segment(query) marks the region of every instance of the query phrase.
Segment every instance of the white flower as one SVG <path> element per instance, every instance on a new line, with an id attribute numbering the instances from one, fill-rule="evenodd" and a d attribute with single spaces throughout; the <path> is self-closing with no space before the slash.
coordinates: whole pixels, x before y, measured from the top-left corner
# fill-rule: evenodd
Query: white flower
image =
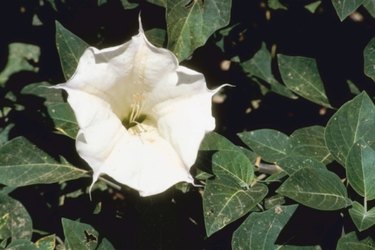
<path id="1" fill-rule="evenodd" d="M 171 51 L 153 46 L 146 38 L 140 22 L 139 34 L 135 36 L 128 42 L 119 46 L 99 50 L 93 47 L 89 47 L 80 58 L 75 74 L 66 83 L 55 86 L 68 92 L 68 101 L 74 112 L 80 129 L 76 139 L 76 148 L 78 153 L 90 166 L 93 170 L 93 184 L 101 174 L 107 174 L 118 182 L 129 186 L 139 191 L 141 197 L 160 193 L 179 182 L 186 182 L 193 183 L 193 179 L 189 172 L 196 159 L 200 144 L 206 132 L 211 131 L 215 128 L 215 120 L 211 114 L 211 99 L 216 90 L 212 91 L 207 89 L 204 76 L 200 73 L 179 65 L 175 56 Z"/>

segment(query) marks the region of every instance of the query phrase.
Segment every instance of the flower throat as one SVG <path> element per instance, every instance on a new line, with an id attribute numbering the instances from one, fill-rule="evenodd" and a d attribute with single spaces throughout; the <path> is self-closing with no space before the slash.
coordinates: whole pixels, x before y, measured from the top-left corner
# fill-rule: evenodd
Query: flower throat
<path id="1" fill-rule="evenodd" d="M 133 102 L 130 106 L 131 110 L 130 109 L 130 114 L 124 119 L 122 120 L 122 124 L 124 125 L 126 129 L 135 129 L 139 125 L 146 119 L 146 115 L 141 113 L 143 108 L 142 102 L 144 98 L 142 94 L 134 94 L 133 97 Z"/>

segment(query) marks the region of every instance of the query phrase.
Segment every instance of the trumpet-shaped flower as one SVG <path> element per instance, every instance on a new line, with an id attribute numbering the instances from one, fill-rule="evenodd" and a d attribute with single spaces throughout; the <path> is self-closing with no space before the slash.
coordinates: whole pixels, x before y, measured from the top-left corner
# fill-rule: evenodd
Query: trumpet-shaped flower
<path id="1" fill-rule="evenodd" d="M 89 165 L 93 170 L 93 184 L 101 174 L 106 174 L 119 182 L 139 191 L 141 197 L 160 193 L 179 182 L 193 183 L 193 179 L 189 171 L 196 159 L 198 150 L 205 133 L 214 129 L 215 121 L 211 114 L 211 98 L 216 91 L 207 89 L 205 80 L 202 74 L 185 67 L 179 65 L 175 55 L 169 50 L 155 47 L 148 41 L 140 24 L 139 33 L 129 41 L 119 46 L 99 50 L 93 47 L 86 49 L 80 59 L 75 73 L 67 82 L 56 86 L 68 92 L 68 101 L 74 112 L 79 126 L 79 130 L 76 140 L 76 148 L 78 153 Z"/>

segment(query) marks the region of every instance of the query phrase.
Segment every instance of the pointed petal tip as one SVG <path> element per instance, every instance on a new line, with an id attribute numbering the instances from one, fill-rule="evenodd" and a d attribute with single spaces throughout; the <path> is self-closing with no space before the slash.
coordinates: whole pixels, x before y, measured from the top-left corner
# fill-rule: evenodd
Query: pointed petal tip
<path id="1" fill-rule="evenodd" d="M 144 33 L 144 32 L 141 19 L 141 11 L 138 16 L 139 28 L 139 33 L 145 34 Z"/>

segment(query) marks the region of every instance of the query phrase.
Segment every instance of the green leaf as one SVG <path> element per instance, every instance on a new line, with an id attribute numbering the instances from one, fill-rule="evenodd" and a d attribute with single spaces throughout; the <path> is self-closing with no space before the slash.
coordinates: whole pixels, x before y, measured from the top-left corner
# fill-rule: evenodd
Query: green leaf
<path id="1" fill-rule="evenodd" d="M 230 176 L 225 175 L 221 175 L 220 178 L 216 178 L 213 180 L 208 180 L 203 195 L 203 206 L 205 225 L 207 235 L 209 236 L 221 229 L 232 222 L 238 219 L 247 213 L 252 209 L 264 198 L 268 191 L 266 186 L 262 184 L 257 184 L 249 189 L 245 189 L 238 185 L 237 181 Z"/>
<path id="2" fill-rule="evenodd" d="M 346 163 L 346 171 L 348 180 L 350 184 L 356 192 L 362 196 L 367 200 L 371 200 L 375 199 L 375 151 L 362 139 L 355 143 L 349 152 Z"/>
<path id="3" fill-rule="evenodd" d="M 332 3 L 336 11 L 336 12 L 340 19 L 340 21 L 342 21 L 348 16 L 356 10 L 364 1 L 365 0 L 332 0 Z"/>
<path id="4" fill-rule="evenodd" d="M 278 64 L 282 79 L 285 84 L 288 88 L 296 93 L 301 96 L 313 102 L 329 108 L 331 108 L 327 97 L 324 88 L 323 83 L 320 77 L 319 73 L 315 59 L 297 56 L 290 56 L 279 54 L 278 57 Z"/>
<path id="5" fill-rule="evenodd" d="M 9 55 L 4 69 L 0 73 L 0 86 L 4 86 L 4 85 L 11 75 L 23 71 L 30 71 L 37 72 L 38 68 L 32 64 L 39 62 L 40 52 L 40 48 L 34 45 L 21 43 L 11 43 L 8 48 L 9 50 Z"/>
<path id="6" fill-rule="evenodd" d="M 44 99 L 44 104 L 47 106 L 51 104 L 61 103 L 65 103 L 65 101 L 62 95 L 62 91 L 57 89 L 50 88 L 52 85 L 47 82 L 41 82 L 39 83 L 35 83 L 27 85 L 21 90 L 21 93 L 25 95 L 32 95 L 40 97 Z"/>
<path id="7" fill-rule="evenodd" d="M 241 140 L 248 146 L 256 153 L 261 156 L 263 160 L 270 162 L 274 162 L 287 156 L 289 151 L 290 151 L 291 147 L 288 136 L 278 131 L 270 129 L 262 129 L 249 132 L 243 132 L 238 134 Z"/>
<path id="8" fill-rule="evenodd" d="M 7 195 L 0 192 L 0 215 L 6 215 L 7 213 L 6 223 L 1 230 L 2 236 L 1 238 L 5 239 L 9 237 L 14 241 L 18 239 L 31 240 L 32 234 L 32 220 L 26 209 L 24 207 L 20 202 L 12 198 Z M 5 233 L 9 233 L 9 235 L 3 234 Z"/>
<path id="9" fill-rule="evenodd" d="M 303 168 L 309 167 L 311 168 L 322 169 L 326 169 L 325 165 L 319 161 L 313 158 L 309 158 L 305 156 L 290 156 L 284 158 L 277 161 L 277 165 L 281 167 L 281 169 L 287 173 L 288 175 L 292 175 L 295 172 Z"/>
<path id="10" fill-rule="evenodd" d="M 5 248 L 8 250 L 38 250 L 34 244 L 29 240 L 22 239 L 18 239 L 13 241 Z"/>
<path id="11" fill-rule="evenodd" d="M 281 246 L 277 246 L 277 250 L 320 250 L 322 249 L 319 245 L 315 246 L 299 246 L 287 245 L 283 245 Z"/>
<path id="12" fill-rule="evenodd" d="M 288 9 L 281 3 L 280 4 L 280 0 L 268 0 L 268 7 L 274 10 L 279 10 L 277 9 L 286 10 Z"/>
<path id="13" fill-rule="evenodd" d="M 42 238 L 41 238 L 35 242 L 35 246 L 40 250 L 54 250 L 56 246 L 56 239 L 55 235 L 48 235 L 50 236 L 46 236 Z"/>
<path id="14" fill-rule="evenodd" d="M 367 45 L 364 50 L 364 70 L 365 74 L 369 77 L 374 81 L 375 81 L 375 38 L 373 38 Z"/>
<path id="15" fill-rule="evenodd" d="M 292 146 L 292 155 L 300 155 L 314 158 L 326 164 L 330 163 L 334 159 L 326 146 L 324 134 L 325 128 L 321 126 L 311 126 L 295 130 L 290 136 L 290 142 Z"/>
<path id="16" fill-rule="evenodd" d="M 67 161 L 62 158 L 59 160 L 52 157 L 38 148 L 23 137 L 19 137 L 10 141 L 0 148 L 0 183 L 10 186 L 16 187 L 35 184 L 43 184 L 66 181 L 80 178 L 87 172 L 85 171 L 71 166 Z"/>
<path id="17" fill-rule="evenodd" d="M 137 7 L 138 7 L 139 4 L 137 3 L 130 2 L 127 0 L 120 0 L 121 3 L 124 9 L 127 10 L 133 9 Z"/>
<path id="18" fill-rule="evenodd" d="M 371 16 L 375 18 L 375 0 L 365 0 L 363 4 L 363 5 L 367 10 Z"/>
<path id="19" fill-rule="evenodd" d="M 111 243 L 110 243 L 108 239 L 104 238 L 102 239 L 100 244 L 96 250 L 115 250 L 115 249 Z"/>
<path id="20" fill-rule="evenodd" d="M 63 72 L 66 80 L 67 80 L 72 76 L 75 71 L 81 56 L 84 53 L 85 49 L 89 47 L 89 45 L 77 36 L 66 29 L 65 29 L 57 20 L 55 24 L 56 30 L 56 46 L 58 51 Z"/>
<path id="21" fill-rule="evenodd" d="M 375 246 L 375 242 L 370 237 L 364 238 L 366 239 L 359 240 L 355 232 L 352 232 L 345 235 L 339 239 L 336 250 L 374 250 Z"/>
<path id="22" fill-rule="evenodd" d="M 250 161 L 242 152 L 228 151 L 219 151 L 213 155 L 212 163 L 213 167 L 213 173 L 219 178 L 223 175 L 228 175 L 232 177 L 242 188 L 248 188 L 254 178 L 254 166 Z"/>
<path id="23" fill-rule="evenodd" d="M 149 2 L 155 5 L 162 7 L 166 7 L 167 3 L 165 2 L 168 0 L 147 0 L 147 2 Z"/>
<path id="24" fill-rule="evenodd" d="M 55 128 L 58 132 L 71 138 L 75 140 L 78 132 L 79 131 L 79 127 L 77 122 L 73 111 L 68 103 L 55 103 L 57 104 L 52 104 L 47 107 L 49 113 L 55 124 Z"/>
<path id="25" fill-rule="evenodd" d="M 346 103 L 331 117 L 326 126 L 325 135 L 326 144 L 331 153 L 339 163 L 340 163 L 344 166 L 346 159 L 353 144 L 357 141 L 361 139 L 365 140 L 368 143 L 375 142 L 375 107 L 368 95 L 364 92 L 362 93 Z M 370 147 L 374 147 L 371 143 Z"/>
<path id="26" fill-rule="evenodd" d="M 112 245 L 106 240 L 106 242 L 102 244 L 98 247 L 98 245 L 102 239 L 99 236 L 99 234 L 91 225 L 63 218 L 62 217 L 62 224 L 65 237 L 65 244 L 67 248 L 73 250 L 77 249 L 82 250 L 110 249 L 114 249 Z"/>
<path id="27" fill-rule="evenodd" d="M 281 185 L 277 191 L 278 194 L 284 195 L 306 206 L 321 210 L 337 210 L 345 207 L 349 205 L 346 188 L 345 187 L 337 175 L 325 169 L 307 167 L 299 170 L 294 173 Z"/>
<path id="28" fill-rule="evenodd" d="M 275 242 L 278 236 L 281 231 L 293 214 L 298 206 L 299 205 L 292 205 L 288 206 L 277 206 L 264 212 L 259 213 L 255 212 L 251 214 L 233 234 L 232 243 L 232 250 L 251 249 L 277 249 Z"/>
<path id="29" fill-rule="evenodd" d="M 229 24 L 231 8 L 231 0 L 220 0 L 212 1 L 194 0 L 190 1 L 180 0 L 165 0 L 166 5 L 166 15 L 168 39 L 168 48 L 175 53 L 180 62 L 189 57 L 195 49 L 205 44 L 208 38 L 217 30 Z"/>
<path id="30" fill-rule="evenodd" d="M 164 47 L 167 40 L 167 37 L 166 30 L 158 28 L 156 28 L 149 30 L 145 31 L 145 33 L 147 38 L 154 46 L 159 47 Z"/>
<path id="31" fill-rule="evenodd" d="M 239 148 L 225 137 L 215 132 L 211 132 L 207 134 L 206 134 L 200 146 L 199 150 L 208 151 L 218 151 L 216 150 L 225 151 L 239 151 Z"/>
<path id="32" fill-rule="evenodd" d="M 277 81 L 274 77 L 272 73 L 272 58 L 270 53 L 267 49 L 265 43 L 263 43 L 260 49 L 251 59 L 241 63 L 243 69 L 249 76 L 253 76 L 258 78 L 266 82 L 271 85 L 271 90 L 278 94 L 291 98 L 295 99 L 297 97 L 283 85 Z"/>
<path id="33" fill-rule="evenodd" d="M 318 7 L 320 6 L 321 2 L 320 0 L 318 1 L 316 1 L 309 4 L 305 5 L 305 7 L 309 12 L 314 13 L 315 13 Z"/>
<path id="34" fill-rule="evenodd" d="M 351 209 L 349 209 L 349 213 L 353 221 L 357 228 L 360 232 L 365 230 L 375 225 L 375 207 L 371 209 L 368 212 L 362 205 L 357 202 L 354 202 Z"/>

